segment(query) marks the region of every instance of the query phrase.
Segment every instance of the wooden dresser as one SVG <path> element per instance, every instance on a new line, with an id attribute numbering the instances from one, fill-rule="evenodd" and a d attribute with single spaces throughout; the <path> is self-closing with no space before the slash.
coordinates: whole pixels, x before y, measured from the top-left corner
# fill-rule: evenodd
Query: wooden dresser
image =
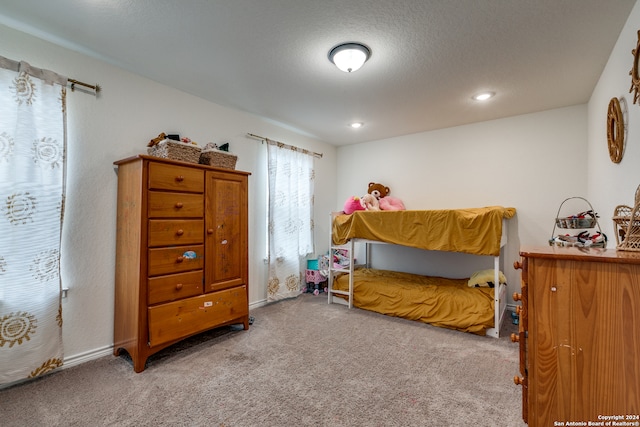
<path id="1" fill-rule="evenodd" d="M 118 356 L 125 349 L 132 358 L 135 372 L 143 372 L 148 357 L 162 349 L 187 337 L 219 326 L 242 323 L 245 329 L 249 328 L 248 293 L 248 173 L 139 155 L 116 162 L 118 178 L 115 297 L 114 354 Z"/>
<path id="2" fill-rule="evenodd" d="M 522 292 L 514 294 L 514 300 L 523 303 L 517 309 L 520 315 L 519 334 L 511 337 L 520 345 L 520 374 L 513 380 L 522 386 L 524 420 L 532 427 L 576 425 L 640 425 L 640 253 L 593 248 L 591 249 L 550 247 L 520 248 L 521 261 L 515 263 L 515 267 L 522 269 Z M 628 424 L 606 424 L 607 421 L 632 423 Z"/>

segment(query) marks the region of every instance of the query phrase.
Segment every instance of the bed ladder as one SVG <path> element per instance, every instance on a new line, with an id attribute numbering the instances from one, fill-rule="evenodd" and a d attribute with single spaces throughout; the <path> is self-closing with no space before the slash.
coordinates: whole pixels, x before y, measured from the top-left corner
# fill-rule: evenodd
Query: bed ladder
<path id="1" fill-rule="evenodd" d="M 329 261 L 328 294 L 328 303 L 330 304 L 335 302 L 348 305 L 349 309 L 353 307 L 353 293 L 354 253 L 354 242 L 352 240 L 343 245 L 335 245 L 331 244 L 330 249 Z M 343 250 L 347 251 L 349 259 L 349 263 L 348 267 L 338 267 L 334 266 L 333 255 L 334 250 Z M 333 282 L 337 274 L 341 274 L 342 273 L 349 274 L 349 287 L 348 291 L 333 289 Z M 343 295 L 347 297 L 347 302 L 341 298 L 334 299 L 334 295 Z"/>
<path id="2" fill-rule="evenodd" d="M 328 304 L 337 303 L 348 305 L 348 308 L 353 308 L 353 294 L 354 260 L 355 262 L 354 251 L 355 248 L 353 239 L 342 245 L 334 245 L 332 237 L 332 232 L 333 222 L 336 216 L 343 212 L 331 212 L 330 216 L 329 251 L 328 281 L 327 290 Z M 333 260 L 333 255 L 335 250 L 343 250 L 348 253 L 349 263 L 348 268 L 335 266 Z M 333 289 L 333 283 L 337 274 L 349 274 L 349 286 L 348 291 Z M 343 298 L 333 298 L 337 295 L 347 296 L 346 302 Z"/>
<path id="3" fill-rule="evenodd" d="M 500 256 L 494 256 L 494 285 L 494 297 L 494 327 L 486 329 L 486 335 L 495 338 L 500 338 L 500 327 L 503 321 L 506 310 L 506 302 L 507 284 L 501 284 L 499 279 L 500 265 Z"/>

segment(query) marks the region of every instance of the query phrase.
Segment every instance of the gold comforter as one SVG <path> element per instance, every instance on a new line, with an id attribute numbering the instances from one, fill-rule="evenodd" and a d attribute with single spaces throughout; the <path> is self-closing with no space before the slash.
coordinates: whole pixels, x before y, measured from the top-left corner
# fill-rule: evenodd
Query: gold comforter
<path id="1" fill-rule="evenodd" d="M 451 279 L 372 269 L 359 268 L 354 271 L 354 306 L 376 312 L 432 324 L 438 326 L 484 335 L 487 329 L 494 326 L 494 289 L 469 287 L 466 279 Z M 348 291 L 348 273 L 335 278 L 333 289 Z"/>
<path id="2" fill-rule="evenodd" d="M 334 244 L 341 245 L 353 238 L 360 238 L 431 250 L 458 252 L 480 255 L 499 256 L 502 231 L 502 218 L 511 218 L 515 215 L 516 209 L 497 206 L 480 208 L 437 210 L 375 211 L 357 211 L 349 215 L 339 215 L 334 219 L 332 233 Z"/>

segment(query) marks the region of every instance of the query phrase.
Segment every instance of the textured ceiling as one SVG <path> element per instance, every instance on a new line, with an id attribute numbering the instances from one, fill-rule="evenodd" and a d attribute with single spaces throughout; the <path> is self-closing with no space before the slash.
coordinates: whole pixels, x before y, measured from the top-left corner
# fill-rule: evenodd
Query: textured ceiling
<path id="1" fill-rule="evenodd" d="M 351 144 L 556 108 L 587 102 L 623 26 L 636 0 L 340 0 L 22 0 L 0 2 L 0 22 L 97 58 L 216 103 L 257 115 L 335 145 Z M 349 74 L 339 71 L 327 58 L 328 51 L 337 44 L 353 40 L 369 45 L 373 56 L 359 71 Z M 476 103 L 470 96 L 486 89 L 498 94 L 488 103 Z M 363 121 L 365 125 L 356 131 L 347 126 L 352 121 Z"/>

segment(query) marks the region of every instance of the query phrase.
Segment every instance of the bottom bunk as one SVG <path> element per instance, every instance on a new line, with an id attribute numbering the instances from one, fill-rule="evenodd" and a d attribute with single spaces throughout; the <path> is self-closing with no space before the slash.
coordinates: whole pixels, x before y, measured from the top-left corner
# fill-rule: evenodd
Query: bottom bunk
<path id="1" fill-rule="evenodd" d="M 499 315 L 496 315 L 494 294 L 499 291 L 500 306 L 505 301 L 506 285 L 501 285 L 497 288 L 487 287 L 469 287 L 469 279 L 452 279 L 368 268 L 356 268 L 353 272 L 353 306 L 384 314 L 423 322 L 438 326 L 481 335 L 499 336 L 499 325 L 494 327 L 497 318 L 500 324 L 507 305 L 499 308 Z M 349 274 L 335 274 L 332 286 L 333 290 L 349 292 Z M 337 293 L 336 297 L 348 298 Z"/>

